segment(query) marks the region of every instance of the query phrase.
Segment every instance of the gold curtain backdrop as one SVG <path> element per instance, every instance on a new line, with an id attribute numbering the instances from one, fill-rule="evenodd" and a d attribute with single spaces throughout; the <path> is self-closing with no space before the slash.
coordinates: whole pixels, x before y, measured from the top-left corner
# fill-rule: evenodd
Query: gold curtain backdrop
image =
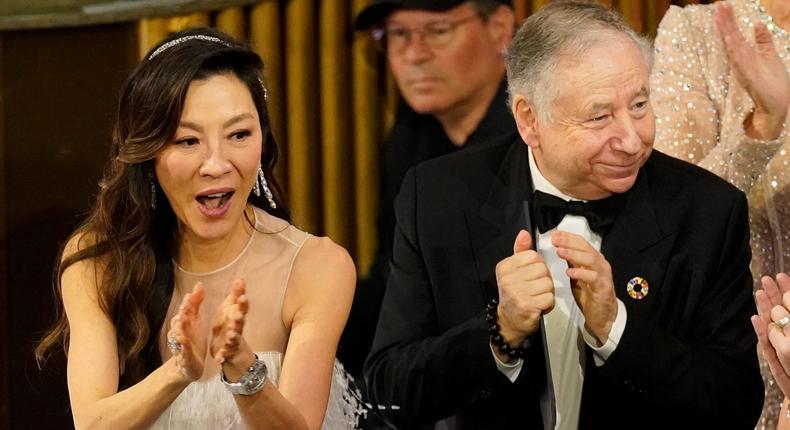
<path id="1" fill-rule="evenodd" d="M 139 22 L 140 57 L 170 33 L 197 26 L 208 25 L 251 43 L 264 60 L 272 129 L 281 151 L 281 158 L 276 175 L 286 188 L 295 226 L 315 234 L 328 236 L 349 250 L 361 275 L 366 274 L 371 264 L 377 241 L 376 234 L 377 203 L 382 142 L 393 120 L 398 94 L 383 57 L 367 35 L 352 31 L 353 18 L 370 0 L 263 0 L 253 6 L 228 8 L 183 16 L 144 19 Z M 660 19 L 671 4 L 707 3 L 711 1 L 633 0 L 601 0 L 600 2 L 618 9 L 636 30 L 654 36 Z M 514 6 L 519 21 L 552 0 L 514 0 Z"/>

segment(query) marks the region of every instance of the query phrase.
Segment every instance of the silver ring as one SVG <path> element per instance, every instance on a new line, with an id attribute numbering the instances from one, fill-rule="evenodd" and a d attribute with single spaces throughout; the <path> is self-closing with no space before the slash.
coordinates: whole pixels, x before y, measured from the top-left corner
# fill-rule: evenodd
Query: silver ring
<path id="1" fill-rule="evenodd" d="M 786 326 L 790 323 L 790 315 L 786 315 L 786 316 L 777 321 L 776 320 L 776 324 L 779 328 L 783 328 Z"/>
<path id="2" fill-rule="evenodd" d="M 170 336 L 169 336 L 166 341 L 166 345 L 170 352 L 174 355 L 182 350 L 182 346 L 180 342 L 177 341 L 174 337 Z"/>

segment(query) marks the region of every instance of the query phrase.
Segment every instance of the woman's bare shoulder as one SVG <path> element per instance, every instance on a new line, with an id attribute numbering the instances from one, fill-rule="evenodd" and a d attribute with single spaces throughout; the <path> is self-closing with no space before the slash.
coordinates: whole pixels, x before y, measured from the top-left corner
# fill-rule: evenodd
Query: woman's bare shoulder
<path id="1" fill-rule="evenodd" d="M 287 314 L 291 314 L 301 308 L 336 310 L 347 315 L 353 297 L 356 278 L 356 272 L 354 264 L 349 254 L 345 249 L 328 238 L 311 236 L 306 240 L 294 264 L 289 283 L 283 311 Z"/>
<path id="2" fill-rule="evenodd" d="M 88 299 L 93 302 L 97 301 L 99 285 L 104 274 L 106 259 L 101 257 L 88 257 L 74 260 L 79 254 L 97 245 L 100 241 L 95 233 L 82 231 L 76 231 L 67 241 L 63 248 L 60 261 L 61 268 L 60 273 L 60 285 L 65 305 L 69 298 L 79 298 Z"/>

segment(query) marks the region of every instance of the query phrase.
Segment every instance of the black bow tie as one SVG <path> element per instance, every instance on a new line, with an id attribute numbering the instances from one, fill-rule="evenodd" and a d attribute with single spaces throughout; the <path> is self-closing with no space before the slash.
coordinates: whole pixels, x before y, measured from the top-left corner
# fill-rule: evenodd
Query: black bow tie
<path id="1" fill-rule="evenodd" d="M 539 191 L 535 191 L 533 197 L 533 210 L 536 226 L 540 232 L 545 233 L 555 228 L 567 214 L 583 216 L 587 219 L 590 228 L 599 235 L 603 236 L 614 221 L 623 200 L 622 195 L 615 194 L 604 199 L 586 202 L 578 201 L 566 201 L 556 196 Z"/>

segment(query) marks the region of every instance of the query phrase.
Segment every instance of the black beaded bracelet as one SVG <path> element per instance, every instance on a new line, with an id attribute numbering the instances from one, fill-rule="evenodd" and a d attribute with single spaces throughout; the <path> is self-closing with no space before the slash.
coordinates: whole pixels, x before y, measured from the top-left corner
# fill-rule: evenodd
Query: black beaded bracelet
<path id="1" fill-rule="evenodd" d="M 488 330 L 490 335 L 491 342 L 503 353 L 514 359 L 523 358 L 527 355 L 527 347 L 524 346 L 512 347 L 505 341 L 500 332 L 500 327 L 497 322 L 497 315 L 498 299 L 494 298 L 487 306 L 486 311 L 486 320 L 490 325 Z"/>

